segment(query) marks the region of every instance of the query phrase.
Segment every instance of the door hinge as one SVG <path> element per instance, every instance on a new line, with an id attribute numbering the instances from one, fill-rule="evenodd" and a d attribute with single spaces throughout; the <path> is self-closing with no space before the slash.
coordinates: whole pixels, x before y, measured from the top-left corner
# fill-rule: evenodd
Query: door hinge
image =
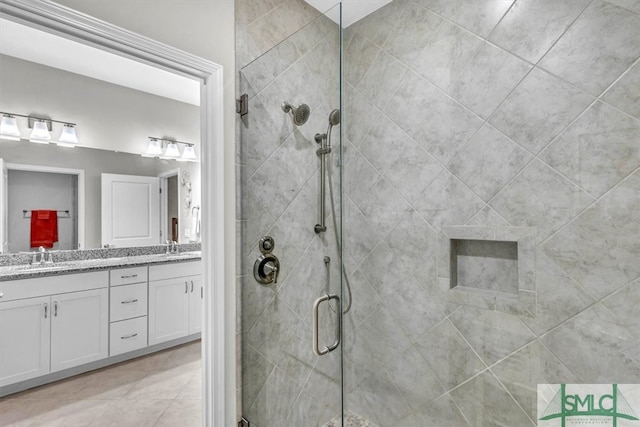
<path id="1" fill-rule="evenodd" d="M 240 421 L 238 423 L 238 427 L 250 427 L 250 422 L 244 417 L 242 417 Z"/>
<path id="2" fill-rule="evenodd" d="M 248 96 L 247 94 L 243 94 L 240 98 L 236 100 L 236 113 L 241 115 L 242 116 L 248 114 Z"/>

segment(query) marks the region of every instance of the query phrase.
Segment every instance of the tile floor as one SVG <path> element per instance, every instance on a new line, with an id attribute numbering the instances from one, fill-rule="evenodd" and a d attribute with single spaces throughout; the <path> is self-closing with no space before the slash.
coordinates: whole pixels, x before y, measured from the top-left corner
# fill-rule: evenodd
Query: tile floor
<path id="1" fill-rule="evenodd" d="M 322 427 L 377 427 L 376 425 L 365 419 L 357 415 L 352 413 L 346 412 L 343 426 L 341 423 L 340 417 L 337 417 L 326 424 Z"/>
<path id="2" fill-rule="evenodd" d="M 25 427 L 80 427 L 84 426 L 99 427 L 116 426 L 201 427 L 201 349 L 200 340 L 167 350 L 12 395 L 0 399 L 0 426 Z"/>

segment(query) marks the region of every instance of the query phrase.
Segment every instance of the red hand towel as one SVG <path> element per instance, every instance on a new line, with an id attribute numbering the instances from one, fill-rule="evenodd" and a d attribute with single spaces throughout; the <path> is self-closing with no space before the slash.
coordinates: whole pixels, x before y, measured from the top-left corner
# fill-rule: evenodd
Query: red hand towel
<path id="1" fill-rule="evenodd" d="M 53 210 L 32 210 L 31 215 L 31 233 L 30 246 L 33 248 L 41 246 L 48 248 L 53 248 L 53 244 L 58 241 L 58 230 L 57 211 Z"/>

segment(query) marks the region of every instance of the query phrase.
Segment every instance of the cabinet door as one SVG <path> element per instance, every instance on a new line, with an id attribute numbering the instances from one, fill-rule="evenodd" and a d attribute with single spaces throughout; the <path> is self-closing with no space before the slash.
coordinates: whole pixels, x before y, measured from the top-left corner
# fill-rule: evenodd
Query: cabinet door
<path id="1" fill-rule="evenodd" d="M 108 244 L 112 246 L 148 246 L 160 244 L 159 178 L 155 177 L 107 174 L 101 174 L 102 190 L 101 194 L 102 206 L 101 214 L 102 228 L 102 245 Z"/>
<path id="2" fill-rule="evenodd" d="M 149 345 L 151 345 L 178 338 L 188 335 L 189 321 L 189 296 L 190 284 L 187 276 L 182 278 L 169 279 L 149 282 Z"/>
<path id="3" fill-rule="evenodd" d="M 51 298 L 52 307 L 51 328 L 51 371 L 54 372 L 108 357 L 108 288 L 54 295 Z"/>
<path id="4" fill-rule="evenodd" d="M 202 276 L 198 275 L 199 276 L 189 276 L 189 283 L 189 334 L 201 333 L 202 327 L 203 292 L 202 285 L 203 287 Z"/>
<path id="5" fill-rule="evenodd" d="M 47 296 L 0 303 L 0 386 L 3 386 L 43 375 L 49 373 L 50 325 L 50 298 Z"/>

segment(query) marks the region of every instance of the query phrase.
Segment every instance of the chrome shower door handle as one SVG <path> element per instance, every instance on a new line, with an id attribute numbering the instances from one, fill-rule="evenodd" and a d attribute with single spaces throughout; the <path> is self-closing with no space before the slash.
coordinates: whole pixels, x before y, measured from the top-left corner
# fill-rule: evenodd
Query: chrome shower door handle
<path id="1" fill-rule="evenodd" d="M 321 356 L 329 353 L 336 349 L 340 345 L 341 337 L 341 320 L 342 310 L 340 298 L 337 294 L 327 294 L 315 300 L 313 307 L 313 350 L 316 355 Z M 322 302 L 327 302 L 333 299 L 337 300 L 336 316 L 336 339 L 333 344 L 326 346 L 321 350 L 319 346 L 319 307 Z"/>

